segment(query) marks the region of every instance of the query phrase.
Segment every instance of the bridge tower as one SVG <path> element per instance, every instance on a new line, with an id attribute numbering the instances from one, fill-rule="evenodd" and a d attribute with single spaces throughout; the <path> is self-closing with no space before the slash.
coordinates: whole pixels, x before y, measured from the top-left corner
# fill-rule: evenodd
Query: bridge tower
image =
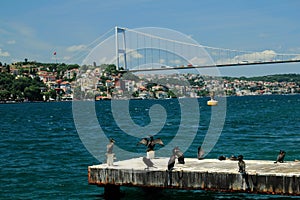
<path id="1" fill-rule="evenodd" d="M 120 70 L 120 67 L 123 67 L 125 71 L 126 70 L 127 70 L 126 52 L 126 41 L 125 32 L 125 28 L 121 28 L 116 26 L 115 29 L 115 36 L 116 54 L 116 66 L 117 70 Z M 121 58 L 123 58 L 123 66 L 120 66 L 121 60 L 122 62 Z M 119 39 L 121 37 L 121 44 L 119 43 Z M 121 34 L 121 36 L 119 37 L 119 34 Z"/>

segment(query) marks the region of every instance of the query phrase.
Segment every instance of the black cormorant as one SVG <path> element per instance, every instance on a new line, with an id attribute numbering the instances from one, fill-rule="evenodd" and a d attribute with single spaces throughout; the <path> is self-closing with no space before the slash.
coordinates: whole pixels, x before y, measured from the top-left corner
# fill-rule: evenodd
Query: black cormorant
<path id="1" fill-rule="evenodd" d="M 161 139 L 160 138 L 154 139 L 153 136 L 150 136 L 150 139 L 146 138 L 144 138 L 137 143 L 137 145 L 141 144 L 145 144 L 143 145 L 147 146 L 147 152 L 150 151 L 154 151 L 154 148 L 156 144 L 158 144 L 162 146 L 164 146 L 164 145 Z"/>
<path id="2" fill-rule="evenodd" d="M 283 163 L 284 161 L 284 159 L 286 152 L 282 150 L 280 150 L 276 160 L 274 163 L 278 163 L 276 162 Z"/>
<path id="3" fill-rule="evenodd" d="M 174 148 L 173 151 L 177 158 L 178 158 L 178 162 L 181 164 L 185 164 L 184 157 L 184 155 L 181 151 L 178 146 Z"/>
<path id="4" fill-rule="evenodd" d="M 169 172 L 171 170 L 173 170 L 175 163 L 176 158 L 175 154 L 172 154 L 168 162 L 168 168 Z"/>
<path id="5" fill-rule="evenodd" d="M 143 157 L 143 160 L 144 164 L 148 167 L 144 169 L 149 169 L 151 167 L 155 167 L 153 162 L 149 159 L 145 157 Z"/>

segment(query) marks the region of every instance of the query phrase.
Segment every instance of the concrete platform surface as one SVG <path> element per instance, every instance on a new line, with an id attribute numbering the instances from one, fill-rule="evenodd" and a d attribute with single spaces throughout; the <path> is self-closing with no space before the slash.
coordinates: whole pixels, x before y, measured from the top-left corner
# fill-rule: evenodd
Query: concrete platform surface
<path id="1" fill-rule="evenodd" d="M 274 163 L 274 161 L 258 160 L 244 160 L 246 164 L 246 170 L 249 175 L 273 175 L 296 176 L 300 176 L 300 162 L 289 161 L 282 163 Z M 217 159 L 205 159 L 199 160 L 195 158 L 185 158 L 185 164 L 178 164 L 176 160 L 174 171 L 182 171 L 180 170 L 188 171 L 211 172 L 228 173 L 239 174 L 237 165 L 238 161 L 226 160 L 220 161 Z M 103 164 L 90 166 L 90 168 L 101 168 L 122 169 L 126 169 L 145 170 L 146 166 L 143 162 L 142 157 L 137 158 L 133 158 L 128 160 L 119 161 L 115 162 L 112 166 L 108 166 L 107 164 Z M 151 167 L 146 170 L 153 171 L 166 171 L 169 158 L 161 157 L 151 159 L 155 167 Z"/>
<path id="2" fill-rule="evenodd" d="M 279 194 L 300 195 L 300 162 L 296 162 L 290 161 L 282 163 L 274 163 L 274 161 L 256 160 L 244 160 L 246 164 L 246 174 L 242 174 L 238 172 L 238 161 L 227 160 L 221 161 L 217 159 L 205 159 L 199 160 L 195 158 L 185 158 L 185 164 L 179 164 L 176 159 L 175 168 L 171 171 L 167 170 L 169 158 L 161 157 L 150 159 L 154 163 L 154 167 L 147 168 L 143 161 L 142 157 L 115 162 L 111 165 L 104 164 L 88 166 L 88 183 L 104 187 L 106 191 L 112 191 L 112 187 L 127 186 L 163 188 L 202 190 L 237 191 L 244 191 L 256 193 Z"/>

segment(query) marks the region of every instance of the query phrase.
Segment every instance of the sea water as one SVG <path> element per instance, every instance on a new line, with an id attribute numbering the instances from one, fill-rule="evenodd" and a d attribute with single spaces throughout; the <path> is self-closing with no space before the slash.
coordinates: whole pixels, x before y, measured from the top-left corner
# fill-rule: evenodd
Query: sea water
<path id="1" fill-rule="evenodd" d="M 89 185 L 87 178 L 87 166 L 105 162 L 105 155 L 93 156 L 83 143 L 75 125 L 71 102 L 50 102 L 43 103 L 0 104 L 0 168 L 0 199 L 103 199 L 104 190 L 94 185 Z M 275 160 L 280 149 L 287 151 L 285 160 L 290 161 L 300 158 L 300 100 L 299 95 L 268 95 L 260 96 L 227 97 L 226 116 L 220 137 L 213 148 L 205 157 L 210 158 L 216 158 L 221 155 L 228 156 L 242 154 L 245 159 Z M 149 110 L 152 106 L 158 104 L 165 108 L 166 124 L 158 135 L 164 139 L 166 144 L 171 142 L 176 131 L 182 126 L 189 126 L 189 124 L 180 124 L 181 120 L 180 106 L 177 99 L 169 99 L 165 100 L 131 100 L 128 109 L 134 123 L 142 127 L 150 123 Z M 262 195 L 242 193 L 228 193 L 204 191 L 164 190 L 158 193 L 150 193 L 134 187 L 120 187 L 125 196 L 121 199 L 251 199 L 291 199 L 300 197 L 295 197 L 276 195 Z M 136 147 L 137 138 L 124 134 L 115 122 L 112 114 L 110 101 L 93 102 L 98 122 L 108 136 L 114 137 L 121 148 L 133 153 L 144 154 L 145 147 Z M 207 98 L 200 98 L 199 103 L 200 119 L 197 125 L 197 133 L 192 143 L 185 153 L 185 157 L 196 157 L 197 146 L 202 142 L 208 128 L 211 118 L 211 107 L 206 105 Z M 106 142 L 98 145 L 106 145 Z M 124 145 L 117 141 L 122 141 Z"/>

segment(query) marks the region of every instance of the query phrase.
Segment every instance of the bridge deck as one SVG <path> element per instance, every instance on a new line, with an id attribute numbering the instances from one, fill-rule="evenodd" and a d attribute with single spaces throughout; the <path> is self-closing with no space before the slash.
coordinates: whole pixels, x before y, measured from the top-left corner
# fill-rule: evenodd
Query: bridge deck
<path id="1" fill-rule="evenodd" d="M 292 60 L 281 60 L 275 61 L 277 60 L 271 61 L 252 62 L 238 63 L 227 63 L 211 65 L 195 66 L 186 66 L 172 67 L 172 66 L 157 68 L 147 68 L 135 69 L 121 70 L 123 73 L 128 71 L 132 72 L 149 71 L 159 71 L 178 70 L 200 68 L 212 68 L 219 67 L 217 68 L 224 67 L 240 66 L 259 65 L 280 64 L 285 63 L 295 63 L 300 62 L 300 59 L 294 59 Z"/>
<path id="2" fill-rule="evenodd" d="M 200 160 L 193 158 L 185 158 L 185 164 L 175 164 L 175 168 L 170 172 L 167 171 L 167 165 L 169 158 L 159 158 L 151 159 L 156 166 L 147 169 L 141 157 L 115 162 L 111 167 L 106 164 L 88 166 L 88 178 L 89 184 L 93 184 L 104 187 L 109 186 L 129 186 L 146 187 L 165 188 L 188 189 L 196 189 L 231 191 L 244 191 L 249 188 L 247 192 L 279 194 L 300 195 L 300 162 L 296 162 L 274 163 L 274 161 L 253 160 L 245 160 L 246 166 L 247 176 L 243 177 L 238 171 L 237 161 L 226 160 L 222 161 L 215 159 L 206 159 Z"/>

